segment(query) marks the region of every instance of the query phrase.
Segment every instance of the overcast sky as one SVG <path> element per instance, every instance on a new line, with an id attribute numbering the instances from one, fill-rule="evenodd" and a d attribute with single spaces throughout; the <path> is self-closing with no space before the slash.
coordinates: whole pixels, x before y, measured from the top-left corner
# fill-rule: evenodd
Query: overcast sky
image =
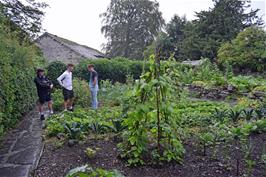
<path id="1" fill-rule="evenodd" d="M 104 37 L 101 33 L 101 20 L 98 16 L 102 13 L 105 12 L 111 0 L 40 0 L 47 3 L 50 7 L 45 10 L 46 12 L 43 23 L 43 28 L 48 32 L 73 41 L 92 47 L 96 49 L 101 50 L 101 44 L 105 43 L 106 41 Z M 166 22 L 170 21 L 174 14 L 178 14 L 180 16 L 186 15 L 188 20 L 194 19 L 195 12 L 198 12 L 202 10 L 207 10 L 213 6 L 212 0 L 157 0 L 160 5 L 160 9 Z M 264 15 L 264 22 L 265 20 L 265 13 L 266 5 L 265 0 L 252 0 L 252 7 L 253 9 L 257 8 L 261 9 L 260 15 Z"/>

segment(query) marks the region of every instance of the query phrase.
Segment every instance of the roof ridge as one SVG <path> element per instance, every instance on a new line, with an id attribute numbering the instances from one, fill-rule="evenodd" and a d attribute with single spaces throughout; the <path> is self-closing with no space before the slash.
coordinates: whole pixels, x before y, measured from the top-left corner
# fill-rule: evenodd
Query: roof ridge
<path id="1" fill-rule="evenodd" d="M 96 49 L 93 48 L 86 45 L 83 45 L 65 38 L 57 36 L 57 35 L 52 34 L 48 32 L 44 32 L 40 37 L 36 39 L 36 42 L 42 38 L 44 36 L 50 37 L 52 39 L 57 42 L 61 45 L 69 49 L 70 50 L 83 58 L 91 58 L 89 57 L 95 58 L 93 57 L 100 58 L 98 57 L 102 58 L 105 57 L 105 54 L 101 52 Z"/>
<path id="2" fill-rule="evenodd" d="M 73 49 L 61 41 L 57 39 L 60 38 L 56 35 L 46 32 L 43 34 L 46 34 L 53 38 L 55 40 L 59 43 L 63 45 L 75 53 L 81 56 L 82 57 L 87 58 L 85 56 Z"/>
<path id="3" fill-rule="evenodd" d="M 88 49 L 93 50 L 99 53 L 100 54 L 105 55 L 103 53 L 98 50 L 93 48 L 86 45 L 80 44 L 71 40 L 61 37 L 58 36 L 47 32 L 44 33 L 46 33 L 54 38 L 54 37 L 58 39 L 59 39 L 60 42 L 64 44 L 66 43 L 67 45 L 67 42 L 73 43 L 73 44 L 84 47 Z M 75 49 L 73 49 L 70 47 L 73 51 Z M 77 52 L 76 49 L 75 51 Z M 62 40 L 64 41 L 61 41 Z"/>

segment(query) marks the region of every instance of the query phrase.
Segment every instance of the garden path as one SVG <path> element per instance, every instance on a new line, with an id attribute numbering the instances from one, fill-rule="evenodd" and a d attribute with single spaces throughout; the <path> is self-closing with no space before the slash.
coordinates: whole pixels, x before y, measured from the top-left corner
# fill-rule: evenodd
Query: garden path
<path id="1" fill-rule="evenodd" d="M 33 172 L 37 167 L 43 148 L 44 144 L 42 140 L 42 134 L 41 123 L 38 112 L 34 109 L 23 117 L 23 118 L 16 128 L 7 133 L 7 134 L 3 139 L 0 145 L 0 177 L 28 177 L 33 176 Z"/>

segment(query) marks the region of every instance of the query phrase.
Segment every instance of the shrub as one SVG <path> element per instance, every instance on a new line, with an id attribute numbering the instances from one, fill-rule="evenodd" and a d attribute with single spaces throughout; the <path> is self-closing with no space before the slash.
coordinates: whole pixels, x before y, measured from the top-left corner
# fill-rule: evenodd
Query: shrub
<path id="1" fill-rule="evenodd" d="M 258 71 L 260 72 L 265 71 L 266 67 L 266 50 L 265 52 L 266 44 L 265 45 L 266 37 L 266 32 L 262 29 L 255 27 L 250 27 L 239 33 L 235 39 L 230 43 L 226 43 L 222 45 L 218 52 L 218 63 L 225 65 L 227 62 L 232 65 L 234 69 L 237 69 L 241 71 L 244 70 L 254 71 Z"/>
<path id="2" fill-rule="evenodd" d="M 202 64 L 193 68 L 191 66 L 187 65 L 177 65 L 178 67 L 180 82 L 182 82 L 186 84 L 190 84 L 196 81 L 201 81 L 209 84 L 207 85 L 210 86 L 223 86 L 227 85 L 226 80 L 223 74 L 218 68 L 215 64 L 211 63 L 209 59 L 206 58 Z"/>
<path id="3" fill-rule="evenodd" d="M 18 119 L 25 113 L 32 108 L 35 103 L 36 97 L 36 90 L 35 85 L 33 81 L 35 76 L 36 65 L 42 62 L 38 62 L 41 57 L 37 55 L 37 50 L 36 52 L 35 47 L 25 43 L 21 44 L 15 36 L 6 31 L 7 27 L 1 24 L 0 24 L 0 77 L 0 137 L 2 133 L 11 127 L 14 126 Z"/>
<path id="4" fill-rule="evenodd" d="M 47 75 L 49 79 L 51 79 L 54 85 L 54 86 L 58 88 L 59 86 L 59 84 L 57 80 L 56 80 L 66 69 L 67 68 L 65 64 L 59 61 L 54 61 L 56 62 L 52 62 L 48 65 L 47 70 Z"/>
<path id="5" fill-rule="evenodd" d="M 53 108 L 55 111 L 59 111 L 63 110 L 63 94 L 61 89 L 55 89 L 53 93 L 52 94 L 53 104 Z"/>
<path id="6" fill-rule="evenodd" d="M 139 79 L 140 76 L 142 72 L 143 66 L 143 62 L 141 61 L 135 61 L 124 59 L 118 58 L 120 59 L 115 59 L 111 60 L 107 59 L 89 60 L 86 60 L 82 62 L 76 66 L 74 71 L 74 75 L 80 78 L 85 80 L 89 80 L 89 75 L 87 69 L 87 65 L 89 64 L 93 64 L 95 65 L 95 69 L 98 73 L 99 77 L 99 80 L 106 80 L 108 79 L 114 83 L 115 82 L 125 83 L 127 78 L 127 75 L 132 75 L 134 79 Z"/>
<path id="7" fill-rule="evenodd" d="M 90 99 L 91 101 L 90 96 L 90 92 L 88 83 L 86 81 L 82 80 L 75 78 L 77 79 L 73 79 L 73 87 L 75 94 L 75 104 L 84 108 L 89 107 L 91 104 Z"/>

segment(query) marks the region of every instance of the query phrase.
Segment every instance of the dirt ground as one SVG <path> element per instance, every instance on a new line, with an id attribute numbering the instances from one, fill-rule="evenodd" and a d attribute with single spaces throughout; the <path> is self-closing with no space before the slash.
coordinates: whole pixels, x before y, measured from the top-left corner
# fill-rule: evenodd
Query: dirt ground
<path id="1" fill-rule="evenodd" d="M 207 150 L 206 156 L 203 156 L 202 149 L 191 142 L 185 144 L 186 153 L 182 164 L 172 163 L 154 166 L 127 167 L 125 161 L 118 158 L 118 151 L 116 147 L 116 143 L 111 139 L 93 140 L 88 140 L 83 144 L 72 147 L 68 147 L 68 145 L 64 145 L 60 148 L 55 148 L 54 143 L 47 142 L 41 159 L 38 168 L 35 172 L 35 177 L 64 177 L 69 170 L 73 168 L 87 164 L 96 168 L 98 167 L 106 169 L 117 169 L 123 174 L 128 177 L 229 177 L 237 176 L 237 159 L 240 159 L 239 168 L 239 176 L 247 176 L 248 172 L 253 177 L 266 177 L 266 162 L 261 161 L 261 156 L 266 153 L 266 133 L 262 134 L 252 135 L 250 139 L 251 147 L 250 157 L 255 163 L 251 168 L 247 168 L 247 163 L 244 161 L 243 154 L 234 152 L 232 147 L 225 148 L 222 144 L 215 148 L 215 151 L 209 147 Z M 94 148 L 92 149 L 99 148 L 96 155 L 93 159 L 89 159 L 85 154 L 84 151 L 87 147 Z"/>

